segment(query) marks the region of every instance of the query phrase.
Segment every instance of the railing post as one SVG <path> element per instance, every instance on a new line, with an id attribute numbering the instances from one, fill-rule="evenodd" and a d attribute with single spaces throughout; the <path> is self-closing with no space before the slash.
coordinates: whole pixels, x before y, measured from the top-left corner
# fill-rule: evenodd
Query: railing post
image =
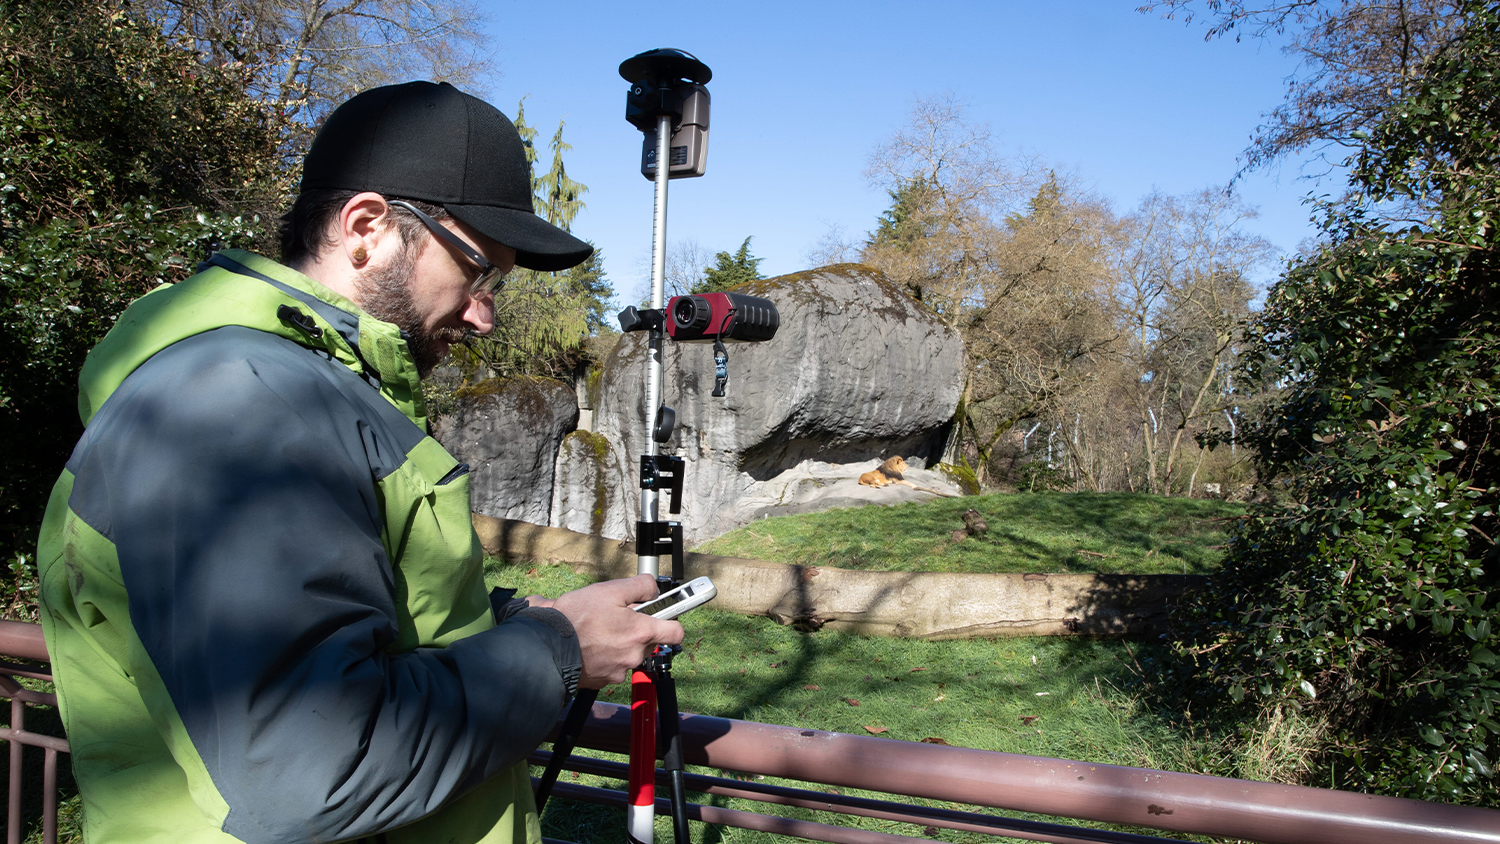
<path id="1" fill-rule="evenodd" d="M 10 782 L 8 802 L 7 837 L 7 844 L 21 844 L 21 811 L 23 747 L 21 743 L 13 738 L 10 742 Z M 13 732 L 24 729 L 24 703 L 14 696 L 11 700 L 11 712 L 10 725 Z"/>

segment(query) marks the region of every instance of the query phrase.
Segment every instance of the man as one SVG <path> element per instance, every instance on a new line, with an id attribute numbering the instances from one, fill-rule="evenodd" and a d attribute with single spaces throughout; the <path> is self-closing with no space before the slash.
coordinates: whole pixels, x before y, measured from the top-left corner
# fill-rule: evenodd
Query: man
<path id="1" fill-rule="evenodd" d="M 495 289 L 512 265 L 555 271 L 585 260 L 591 248 L 532 215 L 529 167 L 516 129 L 498 110 L 445 84 L 414 83 L 366 91 L 332 113 L 305 159 L 301 195 L 283 222 L 284 265 L 235 249 L 217 255 L 193 278 L 142 297 L 91 354 L 80 377 L 80 410 L 87 427 L 52 495 L 40 540 L 43 618 L 90 842 L 304 842 L 355 839 L 395 842 L 502 842 L 540 839 L 525 762 L 577 687 L 598 688 L 624 679 L 655 644 L 681 641 L 681 626 L 633 613 L 628 606 L 656 595 L 649 576 L 588 586 L 554 600 L 492 601 L 483 589 L 480 548 L 469 521 L 468 471 L 428 436 L 419 380 L 464 335 L 493 329 Z"/>

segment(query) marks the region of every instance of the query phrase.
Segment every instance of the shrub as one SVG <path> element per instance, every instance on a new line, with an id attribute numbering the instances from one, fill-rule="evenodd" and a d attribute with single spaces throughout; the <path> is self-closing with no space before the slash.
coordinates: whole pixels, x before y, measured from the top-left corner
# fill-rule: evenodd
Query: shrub
<path id="1" fill-rule="evenodd" d="M 1492 4 L 1466 4 L 1463 35 L 1422 69 L 1420 83 L 1384 117 L 1355 162 L 1353 199 L 1327 210 L 1326 244 L 1317 254 L 1295 261 L 1271 293 L 1250 337 L 1246 376 L 1286 386 L 1267 421 L 1245 433 L 1273 499 L 1254 508 L 1233 539 L 1224 570 L 1188 615 L 1172 670 L 1195 709 L 1223 707 L 1240 717 L 1293 706 L 1327 728 L 1315 754 L 1319 782 L 1404 796 L 1500 806 L 1492 767 L 1500 758 L 1500 561 L 1497 556 L 1500 437 L 1495 409 L 1500 400 L 1500 283 L 1495 226 L 1500 155 L 1500 12 Z M 1401 227 L 1376 213 L 1396 207 L 1429 209 L 1425 224 Z"/>
<path id="2" fill-rule="evenodd" d="M 76 375 L 88 350 L 107 332 L 124 306 L 156 285 L 186 276 L 214 245 L 249 245 L 266 231 L 248 210 L 265 204 L 280 185 L 277 140 L 235 69 L 204 66 L 192 51 L 168 42 L 151 24 L 131 18 L 125 6 L 108 0 L 62 4 L 0 2 L 0 92 L 0 252 L 0 409 L 0 448 L 7 462 L 0 476 L 0 557 L 13 571 L 0 590 L 0 602 L 11 616 L 29 617 L 26 587 L 37 530 L 49 491 L 82 429 L 77 415 Z"/>

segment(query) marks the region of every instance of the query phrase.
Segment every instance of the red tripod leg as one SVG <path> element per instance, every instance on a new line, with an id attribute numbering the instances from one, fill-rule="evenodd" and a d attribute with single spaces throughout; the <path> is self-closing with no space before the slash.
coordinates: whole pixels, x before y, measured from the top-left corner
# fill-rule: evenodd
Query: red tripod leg
<path id="1" fill-rule="evenodd" d="M 632 675 L 631 732 L 628 787 L 630 802 L 627 808 L 627 835 L 638 844 L 651 844 L 654 837 L 654 782 L 656 766 L 656 723 L 657 703 L 656 688 L 647 673 L 637 670 Z"/>

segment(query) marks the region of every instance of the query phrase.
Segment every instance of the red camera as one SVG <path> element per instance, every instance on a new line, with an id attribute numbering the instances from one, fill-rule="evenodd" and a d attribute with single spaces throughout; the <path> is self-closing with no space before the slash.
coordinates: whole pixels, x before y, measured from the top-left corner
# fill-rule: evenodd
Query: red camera
<path id="1" fill-rule="evenodd" d="M 779 325 L 779 314 L 774 303 L 764 298 L 738 293 L 717 292 L 705 294 L 677 296 L 669 300 L 666 310 L 666 331 L 677 342 L 710 342 L 714 340 L 757 342 L 773 339 Z"/>

